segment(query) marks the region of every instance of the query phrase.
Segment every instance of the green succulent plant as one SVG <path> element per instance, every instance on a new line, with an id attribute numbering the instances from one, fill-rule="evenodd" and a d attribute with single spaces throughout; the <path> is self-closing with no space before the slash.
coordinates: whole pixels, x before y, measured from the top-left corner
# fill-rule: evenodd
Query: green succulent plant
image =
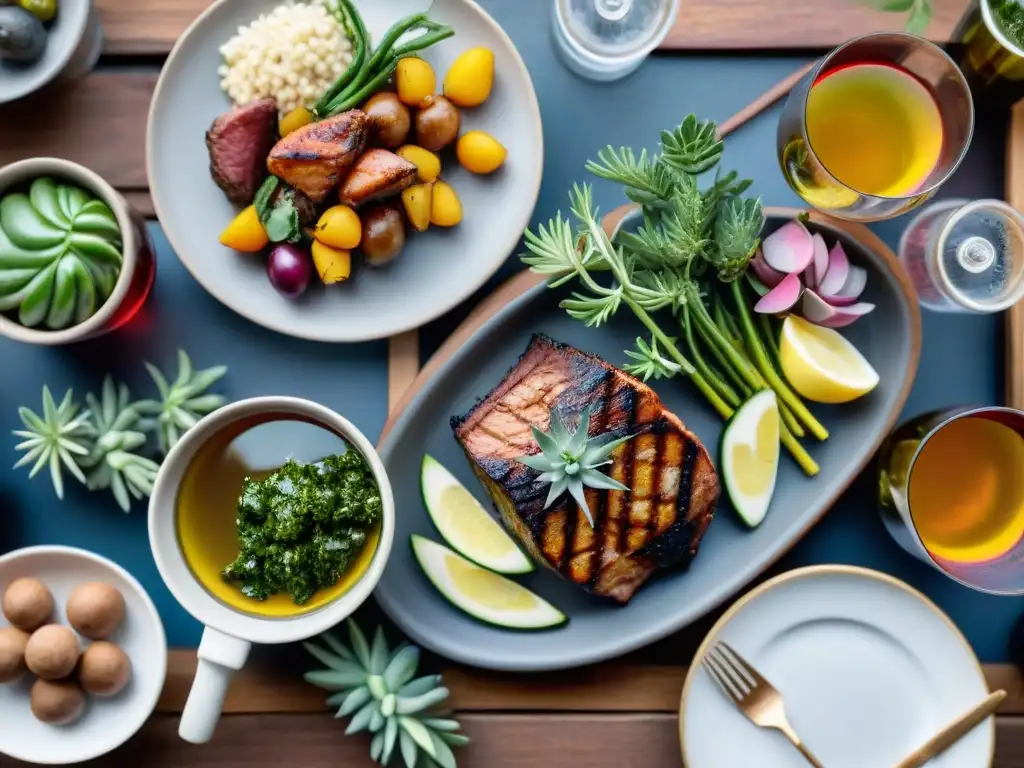
<path id="1" fill-rule="evenodd" d="M 108 205 L 79 187 L 44 177 L 33 181 L 27 193 L 11 193 L 0 198 L 0 311 L 16 311 L 21 325 L 57 330 L 81 323 L 94 314 L 110 295 L 120 272 L 122 261 L 122 236 L 114 214 Z"/>
<path id="2" fill-rule="evenodd" d="M 338 707 L 336 717 L 351 717 L 345 733 L 353 734 L 368 730 L 371 734 L 371 758 L 381 765 L 388 765 L 399 752 L 407 768 L 456 768 L 456 759 L 451 748 L 469 744 L 469 737 L 457 732 L 461 727 L 456 720 L 429 716 L 425 713 L 448 698 L 449 690 L 441 685 L 441 675 L 429 675 L 414 679 L 419 661 L 419 649 L 407 643 L 390 651 L 382 629 L 378 627 L 371 646 L 356 623 L 349 619 L 347 624 L 351 648 L 347 647 L 327 632 L 320 637 L 330 650 L 312 643 L 305 643 L 304 648 L 328 668 L 306 673 L 305 680 L 333 693 L 327 700 L 328 706 Z"/>
<path id="3" fill-rule="evenodd" d="M 141 418 L 136 406 L 132 404 L 127 386 L 123 384 L 117 386 L 109 375 L 104 381 L 100 399 L 91 393 L 86 395 L 88 432 L 93 441 L 92 450 L 81 461 L 82 467 L 88 470 L 85 484 L 89 490 L 101 490 L 109 488 L 123 511 L 130 512 L 132 497 L 139 500 L 150 495 L 159 467 L 156 462 L 136 452 L 146 445 L 146 434 L 135 429 Z"/>
<path id="4" fill-rule="evenodd" d="M 627 486 L 603 473 L 599 468 L 611 463 L 610 456 L 619 445 L 631 439 L 631 435 L 616 438 L 610 433 L 590 438 L 588 434 L 590 419 L 590 409 L 586 407 L 581 414 L 579 425 L 575 431 L 571 431 L 559 415 L 552 412 L 550 418 L 550 432 L 546 433 L 534 426 L 530 427 L 533 435 L 541 449 L 541 453 L 519 457 L 519 462 L 542 473 L 535 479 L 538 484 L 551 484 L 545 504 L 546 509 L 567 491 L 579 505 L 593 527 L 593 521 L 585 496 L 584 487 L 609 490 L 628 490 Z"/>
<path id="5" fill-rule="evenodd" d="M 180 438 L 182 434 L 196 424 L 200 418 L 222 406 L 226 401 L 222 395 L 205 393 L 207 389 L 222 377 L 227 371 L 226 366 L 218 366 L 196 371 L 186 353 L 178 349 L 178 374 L 173 383 L 169 383 L 161 371 L 152 364 L 145 364 L 158 389 L 161 400 L 144 400 L 136 404 L 139 412 L 149 418 L 144 423 L 147 428 L 155 427 L 161 451 L 166 454 Z"/>
<path id="6" fill-rule="evenodd" d="M 62 467 L 67 469 L 79 482 L 86 483 L 86 478 L 78 463 L 89 453 L 88 414 L 79 412 L 78 406 L 74 403 L 72 390 L 68 389 L 59 407 L 55 402 L 48 387 L 44 386 L 42 391 L 43 409 L 42 417 L 23 405 L 18 412 L 25 429 L 14 431 L 14 435 L 25 439 L 15 446 L 15 450 L 26 452 L 15 464 L 15 469 L 34 462 L 28 477 L 33 477 L 45 466 L 49 466 L 52 483 L 57 497 L 63 500 L 64 490 Z"/>

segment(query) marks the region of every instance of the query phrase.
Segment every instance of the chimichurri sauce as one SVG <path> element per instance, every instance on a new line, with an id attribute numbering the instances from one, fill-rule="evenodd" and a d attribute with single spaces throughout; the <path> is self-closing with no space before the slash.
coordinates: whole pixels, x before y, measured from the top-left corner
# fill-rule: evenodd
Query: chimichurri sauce
<path id="1" fill-rule="evenodd" d="M 306 603 L 318 589 L 333 586 L 351 566 L 365 545 L 370 531 L 381 519 L 381 500 L 378 486 L 366 461 L 357 451 L 350 449 L 343 454 L 329 457 L 310 465 L 290 460 L 262 481 L 246 477 L 237 507 L 237 527 L 240 552 L 234 561 L 223 570 L 223 578 L 239 585 L 242 594 L 261 601 L 278 592 L 287 592 L 297 606 Z"/>

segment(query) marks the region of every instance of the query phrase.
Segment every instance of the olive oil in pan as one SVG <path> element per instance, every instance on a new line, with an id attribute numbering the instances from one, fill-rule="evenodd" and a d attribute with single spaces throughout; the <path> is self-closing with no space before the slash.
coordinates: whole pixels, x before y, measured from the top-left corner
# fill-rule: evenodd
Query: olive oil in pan
<path id="1" fill-rule="evenodd" d="M 236 511 L 245 478 L 265 479 L 291 458 L 304 462 L 314 462 L 326 456 L 344 453 L 348 446 L 341 438 L 320 427 L 302 422 L 279 420 L 238 424 L 215 436 L 200 449 L 187 469 L 182 481 L 176 508 L 178 540 L 186 562 L 195 576 L 214 597 L 236 610 L 265 617 L 289 617 L 315 611 L 336 599 L 360 580 L 373 558 L 379 539 L 379 523 L 368 530 L 363 548 L 334 585 L 320 589 L 304 604 L 296 604 L 287 591 L 280 591 L 261 601 L 244 595 L 239 584 L 223 579 L 223 570 L 240 554 Z"/>

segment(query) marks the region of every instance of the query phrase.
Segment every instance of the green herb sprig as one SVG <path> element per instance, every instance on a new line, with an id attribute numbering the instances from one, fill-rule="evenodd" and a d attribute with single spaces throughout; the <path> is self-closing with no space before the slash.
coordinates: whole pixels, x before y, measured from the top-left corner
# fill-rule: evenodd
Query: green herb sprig
<path id="1" fill-rule="evenodd" d="M 757 249 L 765 219 L 760 199 L 743 196 L 752 182 L 716 169 L 725 148 L 712 121 L 700 121 L 691 113 L 675 130 L 662 132 L 658 154 L 606 147 L 586 168 L 592 175 L 621 184 L 627 197 L 640 205 L 643 222 L 634 232 L 620 232 L 613 241 L 602 227 L 589 185 L 575 185 L 570 195 L 570 219 L 560 214 L 524 236 L 528 252 L 521 259 L 555 287 L 574 282 L 576 290 L 560 304 L 569 315 L 594 328 L 607 322 L 623 307 L 627 307 L 650 333 L 649 340 L 641 337 L 626 355 L 631 361 L 624 369 L 647 380 L 686 375 L 725 420 L 752 393 L 770 387 L 778 393 L 782 416 L 781 441 L 808 475 L 816 474 L 818 466 L 797 439 L 808 432 L 822 440 L 829 434 L 778 374 L 774 327 L 754 319 L 741 277 Z M 711 186 L 701 189 L 699 176 L 716 168 Z"/>

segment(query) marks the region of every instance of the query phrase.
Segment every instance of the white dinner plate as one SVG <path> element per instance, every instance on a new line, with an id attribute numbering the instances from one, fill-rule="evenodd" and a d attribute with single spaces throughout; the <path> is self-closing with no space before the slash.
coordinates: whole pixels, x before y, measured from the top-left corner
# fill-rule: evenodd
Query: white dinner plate
<path id="1" fill-rule="evenodd" d="M 716 624 L 698 651 L 683 688 L 680 717 L 683 762 L 687 768 L 807 768 L 807 762 L 779 732 L 756 727 L 726 698 L 699 663 L 715 641 L 726 641 L 781 691 L 790 723 L 809 748 L 827 768 L 890 768 L 987 695 L 988 691 L 981 666 L 962 634 L 937 606 L 902 581 L 871 570 L 845 566 L 817 566 L 790 571 L 760 585 L 738 601 Z M 995 722 L 991 718 L 930 764 L 929 768 L 987 768 L 993 761 Z"/>

